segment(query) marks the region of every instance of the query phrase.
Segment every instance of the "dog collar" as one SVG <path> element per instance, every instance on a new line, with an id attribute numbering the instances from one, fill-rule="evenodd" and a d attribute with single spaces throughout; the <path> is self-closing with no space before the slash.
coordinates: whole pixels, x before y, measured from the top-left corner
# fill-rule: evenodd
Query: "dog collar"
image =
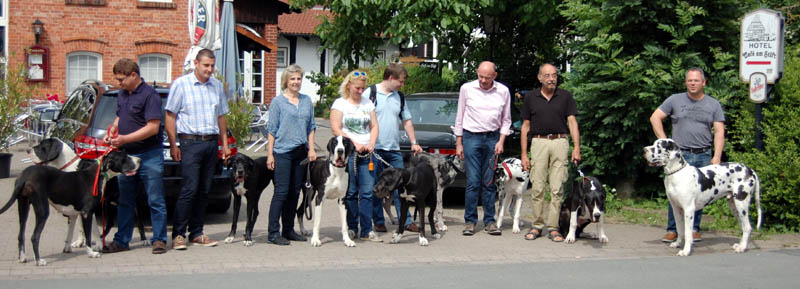
<path id="1" fill-rule="evenodd" d="M 512 176 L 512 174 L 509 167 L 508 168 L 507 163 L 503 162 L 502 165 L 509 177 L 510 179 Z"/>
<path id="2" fill-rule="evenodd" d="M 665 176 L 668 176 L 676 173 L 686 167 L 686 162 L 684 161 L 681 167 L 674 171 L 670 172 L 666 169 L 666 167 L 664 168 L 664 172 Z"/>

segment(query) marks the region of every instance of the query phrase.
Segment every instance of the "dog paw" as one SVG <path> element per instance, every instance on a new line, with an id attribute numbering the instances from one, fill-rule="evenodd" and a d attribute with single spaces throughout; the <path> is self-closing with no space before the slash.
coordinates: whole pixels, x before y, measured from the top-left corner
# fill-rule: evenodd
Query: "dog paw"
<path id="1" fill-rule="evenodd" d="M 36 265 L 39 266 L 45 266 L 47 265 L 47 261 L 44 259 L 40 259 L 36 261 Z"/>
<path id="2" fill-rule="evenodd" d="M 402 234 L 394 233 L 393 234 L 392 238 L 391 243 L 396 244 L 401 240 L 403 235 Z"/>
<path id="3" fill-rule="evenodd" d="M 575 243 L 576 240 L 575 235 L 576 234 L 570 233 L 566 236 L 565 241 L 566 243 L 571 244 Z"/>
<path id="4" fill-rule="evenodd" d="M 314 247 L 320 247 L 322 244 L 321 240 L 317 237 L 312 237 L 310 242 L 313 248 Z"/>
<path id="5" fill-rule="evenodd" d="M 442 222 L 440 222 L 436 224 L 436 227 L 438 231 L 447 231 L 448 229 L 448 227 Z"/>
<path id="6" fill-rule="evenodd" d="M 97 258 L 101 257 L 101 253 L 96 251 L 90 251 L 92 252 L 88 252 L 88 257 L 91 258 Z"/>
<path id="7" fill-rule="evenodd" d="M 305 236 L 311 236 L 312 234 L 312 232 L 304 229 L 302 230 L 300 230 L 302 235 Z"/>
<path id="8" fill-rule="evenodd" d="M 440 239 L 444 236 L 443 235 L 437 232 L 435 235 L 434 233 L 432 237 L 436 239 Z"/>
<path id="9" fill-rule="evenodd" d="M 677 248 L 682 244 L 678 241 L 675 241 L 669 244 L 671 245 L 668 245 L 672 248 Z"/>
<path id="10" fill-rule="evenodd" d="M 234 241 L 234 237 L 232 236 L 228 236 L 230 237 L 226 237 L 224 240 L 225 243 L 228 244 L 232 243 Z"/>
<path id="11" fill-rule="evenodd" d="M 602 235 L 597 239 L 602 243 L 608 243 L 609 240 L 607 236 L 606 235 Z"/>
<path id="12" fill-rule="evenodd" d="M 344 242 L 345 246 L 348 247 L 355 247 L 356 245 L 356 244 L 353 240 L 347 239 L 345 239 Z"/>
<path id="13" fill-rule="evenodd" d="M 745 246 L 741 246 L 737 243 L 738 244 L 734 244 L 732 247 L 736 253 L 742 253 L 746 251 L 746 247 Z"/>
<path id="14" fill-rule="evenodd" d="M 429 242 L 428 242 L 427 238 L 420 236 L 419 238 L 419 242 L 420 246 L 428 246 Z"/>
<path id="15" fill-rule="evenodd" d="M 350 239 L 354 239 L 356 234 L 355 233 L 353 230 L 349 230 L 348 229 L 347 234 Z"/>
<path id="16" fill-rule="evenodd" d="M 521 231 L 519 227 L 520 226 L 514 226 L 512 229 L 512 233 L 515 234 L 519 234 Z"/>
<path id="17" fill-rule="evenodd" d="M 243 244 L 246 247 L 250 247 L 254 245 L 254 242 L 251 240 L 245 240 L 244 239 Z"/>
<path id="18" fill-rule="evenodd" d="M 80 239 L 71 243 L 71 247 L 74 248 L 80 248 L 85 246 L 85 239 Z"/>
<path id="19" fill-rule="evenodd" d="M 677 256 L 689 256 L 690 254 L 690 250 L 682 249 L 684 250 L 680 250 L 677 254 Z"/>
<path id="20" fill-rule="evenodd" d="M 149 240 L 141 240 L 141 246 L 146 247 L 148 247 L 152 245 Z"/>
<path id="21" fill-rule="evenodd" d="M 65 246 L 62 251 L 62 253 L 71 253 L 72 251 L 72 247 L 70 246 Z"/>

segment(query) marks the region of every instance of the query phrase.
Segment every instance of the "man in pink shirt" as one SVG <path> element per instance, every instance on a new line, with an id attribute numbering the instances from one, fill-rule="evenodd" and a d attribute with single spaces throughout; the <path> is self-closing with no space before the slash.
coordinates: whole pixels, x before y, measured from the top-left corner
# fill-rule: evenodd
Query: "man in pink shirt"
<path id="1" fill-rule="evenodd" d="M 493 180 L 496 157 L 503 152 L 503 144 L 507 135 L 511 134 L 510 104 L 511 100 L 509 90 L 505 85 L 494 81 L 497 75 L 494 63 L 485 61 L 479 65 L 477 71 L 478 79 L 462 85 L 460 90 L 456 120 L 454 130 L 456 137 L 456 151 L 459 157 L 465 160 L 465 167 L 467 180 L 465 196 L 465 228 L 461 233 L 466 236 L 473 236 L 477 219 L 477 203 L 480 196 L 483 206 L 485 231 L 492 235 L 501 235 L 501 230 L 495 225 L 495 195 L 496 187 Z"/>

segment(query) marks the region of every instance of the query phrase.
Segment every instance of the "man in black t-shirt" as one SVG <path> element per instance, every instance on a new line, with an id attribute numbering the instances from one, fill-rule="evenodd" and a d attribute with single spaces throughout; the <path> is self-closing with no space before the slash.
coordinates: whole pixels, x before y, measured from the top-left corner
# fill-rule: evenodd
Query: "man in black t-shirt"
<path id="1" fill-rule="evenodd" d="M 569 145 L 568 136 L 572 137 L 573 147 L 571 158 L 572 163 L 580 161 L 580 136 L 576 118 L 577 112 L 576 103 L 571 93 L 565 90 L 557 88 L 557 70 L 552 64 L 545 64 L 539 67 L 538 79 L 543 84 L 540 90 L 527 91 L 521 111 L 522 124 L 521 157 L 522 163 L 525 170 L 531 169 L 532 189 L 528 192 L 532 194 L 533 222 L 532 227 L 529 232 L 525 235 L 525 239 L 532 240 L 542 235 L 543 229 L 546 223 L 549 233 L 548 237 L 555 242 L 560 242 L 564 240 L 558 231 L 558 220 L 563 190 L 562 185 L 568 176 L 568 157 Z M 546 219 L 544 213 L 544 192 L 546 180 L 550 184 L 551 199 L 547 212 Z M 528 157 L 528 140 L 531 140 L 531 155 Z"/>

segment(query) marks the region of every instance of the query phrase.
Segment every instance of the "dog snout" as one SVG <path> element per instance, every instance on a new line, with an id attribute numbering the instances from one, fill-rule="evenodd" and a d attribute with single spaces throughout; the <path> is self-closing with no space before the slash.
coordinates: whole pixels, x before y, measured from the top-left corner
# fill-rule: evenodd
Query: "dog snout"
<path id="1" fill-rule="evenodd" d="M 593 214 L 593 218 L 595 222 L 599 222 L 601 215 L 600 213 L 596 212 Z"/>
<path id="2" fill-rule="evenodd" d="M 343 156 L 344 154 L 344 148 L 337 148 L 336 150 L 336 154 L 340 156 Z"/>

